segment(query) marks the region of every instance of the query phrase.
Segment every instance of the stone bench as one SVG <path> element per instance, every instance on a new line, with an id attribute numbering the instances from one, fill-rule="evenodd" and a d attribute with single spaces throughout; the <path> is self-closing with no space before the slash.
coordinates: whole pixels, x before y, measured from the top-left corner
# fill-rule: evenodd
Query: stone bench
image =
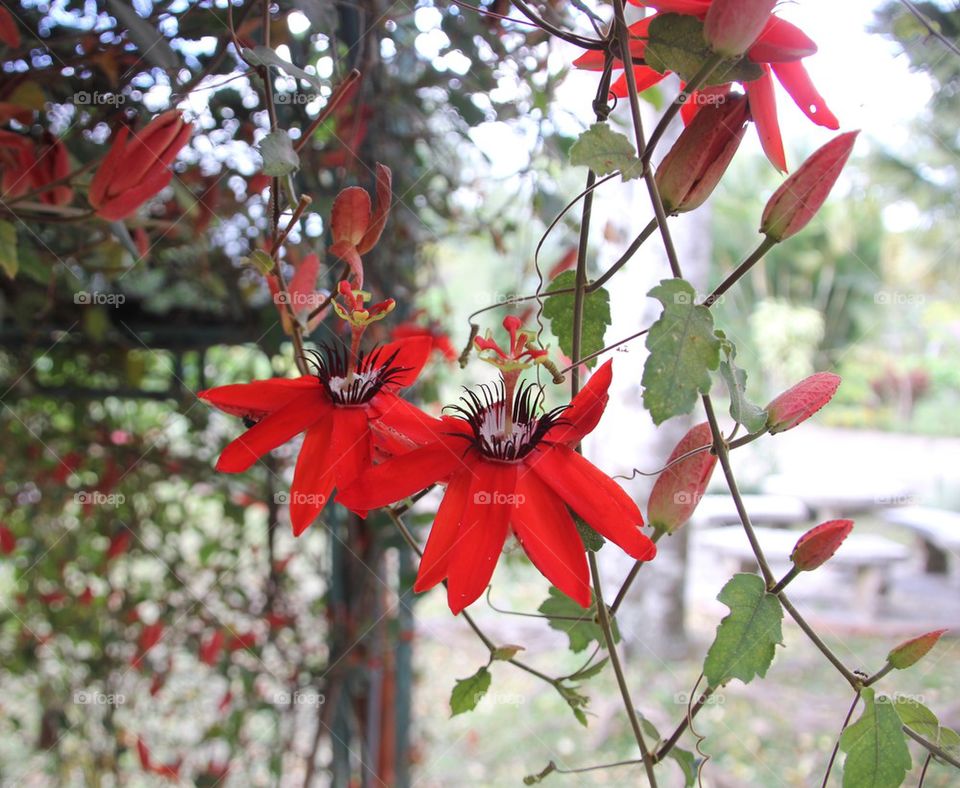
<path id="1" fill-rule="evenodd" d="M 929 573 L 944 574 L 949 572 L 951 564 L 955 564 L 960 551 L 960 514 L 945 510 L 920 506 L 904 506 L 885 510 L 881 516 L 886 522 L 909 529 L 921 538 L 926 551 L 926 568 Z"/>
<path id="2" fill-rule="evenodd" d="M 898 563 L 910 557 L 910 550 L 905 546 L 884 537 L 868 534 L 851 534 L 828 563 L 833 569 L 846 569 L 854 574 L 856 587 L 855 608 L 869 620 L 875 618 L 881 599 L 887 588 L 890 570 Z M 735 564 L 739 571 L 757 571 L 757 562 L 742 526 L 733 526 L 699 531 L 693 534 L 694 549 L 706 550 Z M 785 569 L 789 566 L 789 556 L 803 532 L 757 527 L 754 531 L 769 563 Z"/>
<path id="3" fill-rule="evenodd" d="M 811 513 L 800 499 L 791 496 L 771 495 L 744 495 L 742 498 L 752 524 L 770 526 L 794 526 L 807 522 Z M 732 497 L 727 494 L 711 494 L 702 497 L 692 517 L 693 524 L 710 527 L 739 524 L 740 518 Z"/>

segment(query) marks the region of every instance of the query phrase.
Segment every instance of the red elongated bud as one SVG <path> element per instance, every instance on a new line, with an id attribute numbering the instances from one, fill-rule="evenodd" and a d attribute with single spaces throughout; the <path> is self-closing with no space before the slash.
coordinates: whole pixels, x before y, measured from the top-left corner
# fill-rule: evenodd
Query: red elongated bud
<path id="1" fill-rule="evenodd" d="M 805 227 L 822 206 L 837 180 L 852 151 L 859 131 L 855 131 L 839 135 L 814 152 L 793 174 L 789 176 L 768 201 L 762 216 L 760 232 L 777 241 L 782 241 L 794 235 Z"/>
<path id="2" fill-rule="evenodd" d="M 204 640 L 200 647 L 199 656 L 200 661 L 208 665 L 212 666 L 216 664 L 224 645 L 225 638 L 222 630 L 216 630 Z"/>
<path id="3" fill-rule="evenodd" d="M 713 51 L 728 58 L 739 57 L 758 39 L 770 19 L 776 0 L 713 0 L 705 17 L 704 30 L 704 37 Z"/>
<path id="4" fill-rule="evenodd" d="M 840 376 L 827 372 L 819 372 L 805 379 L 778 396 L 767 405 L 768 417 L 767 426 L 770 433 L 775 434 L 791 429 L 811 417 L 832 399 L 841 381 Z"/>
<path id="5" fill-rule="evenodd" d="M 926 655 L 937 643 L 947 629 L 938 629 L 924 634 L 901 643 L 889 652 L 887 659 L 888 663 L 897 669 L 904 669 L 910 667 Z"/>
<path id="6" fill-rule="evenodd" d="M 801 536 L 795 546 L 790 558 L 797 568 L 802 571 L 810 571 L 817 568 L 831 558 L 852 530 L 854 524 L 852 520 L 840 519 L 825 522 L 811 529 Z"/>
<path id="7" fill-rule="evenodd" d="M 376 167 L 376 206 L 370 218 L 369 225 L 357 245 L 358 254 L 365 254 L 376 245 L 385 227 L 388 218 L 392 200 L 392 171 L 386 166 L 377 162 Z"/>
<path id="8" fill-rule="evenodd" d="M 0 552 L 4 555 L 10 555 L 16 548 L 16 538 L 12 531 L 6 526 L 0 525 Z"/>
<path id="9" fill-rule="evenodd" d="M 744 95 L 729 94 L 716 96 L 716 102 L 701 108 L 657 168 L 656 181 L 667 213 L 686 212 L 699 207 L 711 194 L 727 169 L 741 142 L 750 118 L 748 100 Z"/>
<path id="10" fill-rule="evenodd" d="M 668 459 L 668 467 L 659 476 L 651 492 L 647 507 L 647 520 L 656 529 L 672 533 L 689 520 L 703 496 L 718 458 L 707 449 L 674 463 L 677 459 L 694 450 L 712 444 L 713 437 L 708 422 L 694 426 L 676 446 Z"/>
<path id="11" fill-rule="evenodd" d="M 359 187 L 348 187 L 339 193 L 334 202 L 331 215 L 331 230 L 335 243 L 344 242 L 354 247 L 358 244 L 369 226 L 371 215 L 371 200 L 367 191 Z"/>

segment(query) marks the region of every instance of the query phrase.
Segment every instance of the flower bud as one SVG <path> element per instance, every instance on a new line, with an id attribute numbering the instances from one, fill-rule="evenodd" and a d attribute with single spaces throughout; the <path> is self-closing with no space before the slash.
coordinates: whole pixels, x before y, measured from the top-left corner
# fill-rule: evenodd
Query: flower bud
<path id="1" fill-rule="evenodd" d="M 748 102 L 745 96 L 730 93 L 717 97 L 719 101 L 701 108 L 657 168 L 656 180 L 666 213 L 686 212 L 699 207 L 710 195 L 728 167 L 740 144 L 750 118 Z"/>
<path id="2" fill-rule="evenodd" d="M 775 241 L 782 241 L 794 235 L 805 227 L 822 206 L 837 180 L 851 153 L 859 131 L 839 135 L 814 152 L 777 190 L 769 200 L 763 212 L 760 231 Z"/>
<path id="3" fill-rule="evenodd" d="M 692 427 L 676 446 L 668 459 L 667 467 L 659 476 L 654 486 L 647 504 L 647 520 L 656 529 L 671 533 L 687 522 L 695 510 L 705 491 L 718 458 L 707 449 L 674 463 L 677 459 L 694 450 L 712 444 L 713 438 L 708 422 Z"/>
<path id="4" fill-rule="evenodd" d="M 811 529 L 801 536 L 795 546 L 790 558 L 797 568 L 802 571 L 810 571 L 816 569 L 831 558 L 852 530 L 854 524 L 852 520 L 840 519 L 825 522 Z"/>
<path id="5" fill-rule="evenodd" d="M 713 0 L 706 14 L 704 26 L 704 37 L 713 51 L 727 58 L 734 58 L 743 55 L 759 37 L 770 19 L 776 0 Z"/>
<path id="6" fill-rule="evenodd" d="M 926 655 L 948 629 L 941 629 L 929 632 L 900 644 L 890 651 L 887 657 L 888 663 L 897 669 L 904 669 L 910 667 Z"/>
<path id="7" fill-rule="evenodd" d="M 819 372 L 805 379 L 778 396 L 767 405 L 768 418 L 766 426 L 772 435 L 791 429 L 811 417 L 832 399 L 841 381 L 840 376 L 827 372 Z"/>

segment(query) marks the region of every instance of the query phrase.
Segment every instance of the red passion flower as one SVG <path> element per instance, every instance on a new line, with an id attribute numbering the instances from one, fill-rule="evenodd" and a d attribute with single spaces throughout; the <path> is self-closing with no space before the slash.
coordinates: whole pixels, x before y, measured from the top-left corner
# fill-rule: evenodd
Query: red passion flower
<path id="1" fill-rule="evenodd" d="M 449 608 L 456 614 L 476 600 L 488 585 L 508 533 L 512 530 L 531 562 L 558 588 L 585 608 L 591 601 L 589 574 L 583 545 L 569 509 L 637 560 L 652 560 L 657 549 L 640 529 L 644 519 L 634 501 L 611 479 L 572 448 L 596 426 L 607 403 L 612 364 L 603 364 L 569 406 L 542 413 L 540 388 L 522 384 L 508 403 L 503 386 L 481 386 L 480 393 L 468 391 L 461 404 L 452 408 L 456 416 L 444 416 L 431 443 L 366 470 L 348 488 L 340 490 L 337 500 L 358 513 L 398 501 L 436 482 L 448 483 L 429 536 L 414 587 L 419 593 L 447 580 Z"/>

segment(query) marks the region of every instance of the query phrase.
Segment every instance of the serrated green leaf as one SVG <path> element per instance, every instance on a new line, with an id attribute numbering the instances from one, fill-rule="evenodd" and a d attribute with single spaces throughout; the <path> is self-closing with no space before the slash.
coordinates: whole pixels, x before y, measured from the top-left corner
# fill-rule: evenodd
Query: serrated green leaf
<path id="1" fill-rule="evenodd" d="M 595 173 L 600 176 L 620 171 L 624 181 L 640 177 L 643 171 L 642 164 L 636 153 L 634 146 L 624 134 L 613 131 L 607 123 L 600 122 L 591 125 L 589 129 L 582 133 L 570 149 L 570 161 L 573 166 L 587 166 Z"/>
<path id="2" fill-rule="evenodd" d="M 609 295 L 605 289 L 601 288 L 585 296 L 583 308 L 583 321 L 581 339 L 581 355 L 586 356 L 603 348 L 604 335 L 611 322 Z M 562 351 L 569 356 L 573 353 L 573 331 L 574 293 L 549 297 L 544 303 L 543 314 L 549 320 L 552 333 L 556 336 Z M 576 272 L 566 271 L 557 276 L 549 285 L 547 292 L 566 289 L 574 287 L 576 282 Z M 586 363 L 590 368 L 596 364 L 596 358 Z"/>
<path id="3" fill-rule="evenodd" d="M 585 548 L 592 552 L 596 552 L 600 550 L 605 543 L 605 539 L 588 524 L 578 516 L 574 515 L 574 522 Z"/>
<path id="4" fill-rule="evenodd" d="M 646 342 L 649 355 L 645 363 L 642 379 L 644 406 L 649 410 L 655 424 L 659 424 L 671 417 L 691 411 L 699 394 L 708 394 L 711 384 L 710 371 L 717 369 L 720 359 L 720 341 L 715 335 L 712 315 L 706 307 L 695 304 L 695 291 L 689 283 L 680 279 L 666 279 L 647 294 L 660 301 L 664 307 L 662 314 L 650 328 Z"/>
<path id="5" fill-rule="evenodd" d="M 713 54 L 703 35 L 704 22 L 693 15 L 667 13 L 655 15 L 649 27 L 648 40 L 644 57 L 647 65 L 661 73 L 672 70 L 685 82 L 690 81 Z M 703 85 L 718 85 L 734 81 L 744 82 L 756 80 L 764 74 L 761 68 L 746 57 L 721 61 Z"/>
<path id="6" fill-rule="evenodd" d="M 9 278 L 13 279 L 16 275 L 19 268 L 19 264 L 16 228 L 10 222 L 0 221 L 0 268 L 2 268 Z"/>
<path id="7" fill-rule="evenodd" d="M 322 86 L 318 77 L 303 70 L 280 57 L 278 53 L 269 47 L 259 45 L 254 48 L 243 48 L 243 57 L 249 64 L 278 68 L 290 76 L 305 80 L 319 90 Z"/>
<path id="8" fill-rule="evenodd" d="M 476 673 L 465 679 L 457 680 L 451 694 L 450 702 L 451 716 L 473 710 L 478 704 L 489 688 L 492 677 L 487 667 L 481 667 Z"/>
<path id="9" fill-rule="evenodd" d="M 524 650 L 524 647 L 517 645 L 507 645 L 495 648 L 491 655 L 492 660 L 508 661 L 516 656 L 519 652 Z"/>
<path id="10" fill-rule="evenodd" d="M 550 618 L 549 624 L 551 628 L 563 632 L 568 636 L 571 650 L 575 652 L 583 651 L 594 641 L 604 644 L 603 630 L 595 620 L 596 614 L 595 604 L 585 610 L 555 587 L 550 587 L 549 596 L 538 608 L 539 612 Z M 614 620 L 612 624 L 615 643 L 619 642 L 620 636 Z"/>
<path id="11" fill-rule="evenodd" d="M 843 788 L 896 788 L 901 785 L 912 764 L 912 760 L 900 719 L 892 702 L 876 702 L 874 690 L 866 688 L 861 691 L 865 709 L 858 720 L 847 728 L 840 737 L 840 749 L 847 754 L 843 767 Z"/>
<path id="12" fill-rule="evenodd" d="M 777 597 L 766 592 L 764 581 L 758 575 L 742 573 L 736 575 L 723 587 L 717 599 L 730 608 L 730 613 L 720 622 L 715 639 L 708 652 L 704 665 L 704 675 L 710 688 L 716 688 L 736 677 L 746 684 L 756 676 L 764 677 L 774 658 L 776 645 L 782 644 L 781 624 L 783 615 L 782 607 Z"/>
<path id="13" fill-rule="evenodd" d="M 960 743 L 960 736 L 954 731 L 946 726 L 942 726 L 933 711 L 915 699 L 903 696 L 895 696 L 892 700 L 898 716 L 902 723 L 924 738 L 936 745 L 948 749 L 955 749 Z"/>
<path id="14" fill-rule="evenodd" d="M 762 431 L 766 426 L 768 414 L 766 410 L 748 400 L 746 396 L 747 372 L 736 365 L 736 347 L 720 330 L 716 334 L 721 342 L 721 349 L 725 356 L 719 365 L 719 373 L 725 384 L 729 394 L 730 402 L 730 415 L 734 420 L 742 425 L 750 433 Z"/>
<path id="15" fill-rule="evenodd" d="M 292 141 L 286 131 L 281 129 L 271 132 L 260 142 L 259 151 L 263 160 L 262 173 L 272 177 L 283 177 L 292 173 L 299 169 L 300 163 L 299 158 L 293 147 Z"/>

